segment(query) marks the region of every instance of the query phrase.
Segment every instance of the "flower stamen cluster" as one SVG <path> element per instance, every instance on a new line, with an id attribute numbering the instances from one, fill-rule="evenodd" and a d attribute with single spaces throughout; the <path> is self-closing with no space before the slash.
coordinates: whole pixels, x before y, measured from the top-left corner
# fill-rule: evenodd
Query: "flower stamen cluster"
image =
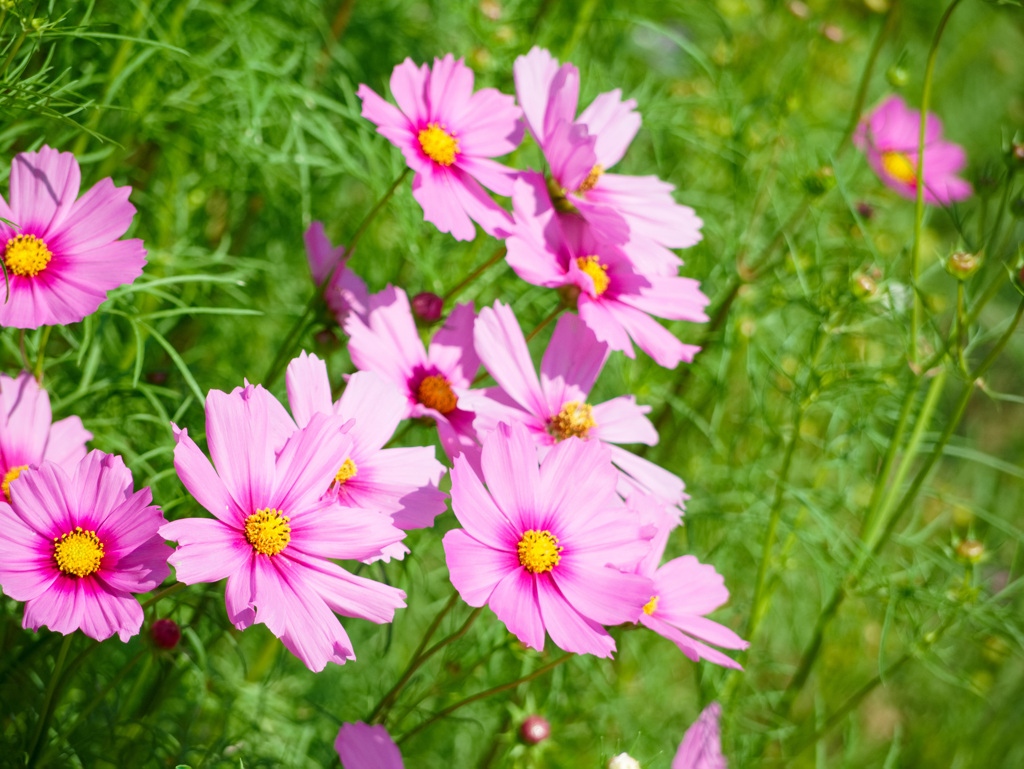
<path id="1" fill-rule="evenodd" d="M 83 529 L 79 526 L 55 539 L 53 557 L 58 568 L 66 577 L 87 577 L 99 570 L 104 554 L 104 545 L 98 537 L 95 531 Z"/>
<path id="2" fill-rule="evenodd" d="M 549 433 L 558 441 L 571 437 L 575 437 L 586 440 L 589 436 L 589 430 L 597 425 L 593 417 L 593 408 L 588 402 L 570 401 L 565 404 L 557 415 L 551 418 L 549 425 Z"/>
<path id="3" fill-rule="evenodd" d="M 291 538 L 290 518 L 273 508 L 264 508 L 252 514 L 246 518 L 244 526 L 245 538 L 257 553 L 273 556 L 283 551 L 287 546 Z"/>
<path id="4" fill-rule="evenodd" d="M 9 502 L 11 501 L 10 488 L 11 483 L 18 478 L 22 470 L 28 469 L 28 465 L 20 465 L 11 468 L 4 476 L 0 487 L 4 498 Z"/>
<path id="5" fill-rule="evenodd" d="M 418 139 L 423 151 L 430 159 L 443 166 L 450 166 L 454 163 L 456 156 L 459 152 L 459 140 L 446 130 L 446 126 L 431 122 L 418 132 Z"/>
<path id="6" fill-rule="evenodd" d="M 552 571 L 560 562 L 561 558 L 560 554 L 564 548 L 558 545 L 558 538 L 546 530 L 538 531 L 530 529 L 524 532 L 517 546 L 517 552 L 520 564 L 524 569 L 533 574 L 538 574 Z"/>
<path id="7" fill-rule="evenodd" d="M 6 266 L 16 275 L 24 277 L 34 277 L 44 270 L 51 261 L 53 254 L 42 239 L 33 235 L 21 234 L 11 238 L 7 241 L 3 257 Z"/>
<path id="8" fill-rule="evenodd" d="M 447 379 L 441 376 L 432 375 L 424 378 L 418 386 L 416 392 L 417 400 L 424 406 L 435 410 L 444 415 L 448 414 L 455 410 L 458 404 L 458 400 Z"/>
<path id="9" fill-rule="evenodd" d="M 339 484 L 343 484 L 357 475 L 358 469 L 356 465 L 351 458 L 347 458 L 338 471 L 335 477 L 335 481 Z"/>

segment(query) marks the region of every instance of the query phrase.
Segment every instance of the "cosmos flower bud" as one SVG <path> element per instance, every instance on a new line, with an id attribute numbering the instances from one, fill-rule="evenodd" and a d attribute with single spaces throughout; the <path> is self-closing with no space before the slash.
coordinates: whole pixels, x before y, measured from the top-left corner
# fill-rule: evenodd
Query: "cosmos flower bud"
<path id="1" fill-rule="evenodd" d="M 985 552 L 984 544 L 979 541 L 972 539 L 964 539 L 956 546 L 956 553 L 959 558 L 969 563 L 974 564 L 978 563 L 982 558 Z"/>
<path id="2" fill-rule="evenodd" d="M 543 741 L 549 737 L 551 732 L 550 724 L 546 719 L 541 716 L 535 714 L 527 717 L 522 724 L 520 728 L 520 734 L 523 740 L 530 744 L 537 744 Z"/>
<path id="3" fill-rule="evenodd" d="M 982 260 L 980 256 L 972 253 L 957 251 L 950 255 L 946 262 L 946 268 L 949 273 L 958 280 L 965 280 L 975 273 L 981 265 Z"/>
<path id="4" fill-rule="evenodd" d="M 610 759 L 607 765 L 607 769 L 642 769 L 638 761 L 624 752 Z"/>
<path id="5" fill-rule="evenodd" d="M 417 318 L 425 322 L 430 323 L 438 321 L 441 317 L 444 303 L 442 298 L 434 293 L 426 292 L 421 292 L 412 298 L 411 305 L 413 312 Z"/>
<path id="6" fill-rule="evenodd" d="M 162 618 L 153 623 L 151 630 L 151 634 L 154 644 L 161 649 L 170 650 L 174 648 L 180 640 L 181 636 L 181 630 L 179 626 L 173 619 L 167 618 Z"/>
<path id="7" fill-rule="evenodd" d="M 908 71 L 903 67 L 899 65 L 893 65 L 887 70 L 886 75 L 887 80 L 892 87 L 899 88 L 906 86 L 910 78 Z"/>

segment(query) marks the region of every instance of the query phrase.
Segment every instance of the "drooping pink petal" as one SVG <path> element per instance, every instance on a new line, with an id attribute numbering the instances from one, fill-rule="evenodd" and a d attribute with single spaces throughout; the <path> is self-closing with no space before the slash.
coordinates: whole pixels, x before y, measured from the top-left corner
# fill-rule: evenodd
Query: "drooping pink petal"
<path id="1" fill-rule="evenodd" d="M 717 702 L 713 702 L 704 709 L 698 718 L 685 734 L 673 759 L 671 769 L 727 769 L 727 764 L 722 754 L 719 721 L 721 714 L 721 707 Z"/>
<path id="2" fill-rule="evenodd" d="M 404 769 L 400 752 L 383 725 L 369 726 L 362 722 L 342 724 L 335 742 L 335 747 L 344 769 Z"/>

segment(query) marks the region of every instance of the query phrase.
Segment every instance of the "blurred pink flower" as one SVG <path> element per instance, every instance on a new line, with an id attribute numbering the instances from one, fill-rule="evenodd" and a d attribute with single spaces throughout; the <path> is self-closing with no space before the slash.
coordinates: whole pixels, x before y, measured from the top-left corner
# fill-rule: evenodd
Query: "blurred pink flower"
<path id="1" fill-rule="evenodd" d="M 600 237 L 578 217 L 559 217 L 547 193 L 543 177 L 535 172 L 526 172 L 514 183 L 513 198 L 515 224 L 513 232 L 507 239 L 507 261 L 521 278 L 533 284 L 549 287 L 571 287 L 580 316 L 602 342 L 633 358 L 633 341 L 660 365 L 672 369 L 681 361 L 690 362 L 700 347 L 684 344 L 650 316 L 704 323 L 708 319 L 703 309 L 709 302 L 696 280 L 653 272 L 639 273 L 621 248 Z"/>
<path id="2" fill-rule="evenodd" d="M 342 724 L 335 742 L 335 748 L 339 756 L 343 769 L 403 769 L 403 763 L 400 751 L 383 725 L 370 726 L 362 722 Z"/>
<path id="3" fill-rule="evenodd" d="M 484 438 L 482 456 L 483 485 L 465 458 L 457 458 L 452 473 L 453 510 L 463 528 L 447 532 L 443 541 L 451 581 L 469 606 L 488 605 L 513 634 L 525 645 L 543 651 L 546 631 L 557 646 L 569 652 L 611 657 L 616 643 L 602 626 L 636 621 L 653 586 L 649 579 L 619 570 L 633 567 L 649 548 L 631 517 L 623 516 L 607 447 L 599 443 L 570 438 L 554 446 L 537 468 L 537 448 L 524 426 L 503 424 Z"/>
<path id="4" fill-rule="evenodd" d="M 859 123 L 852 142 L 863 152 L 875 173 L 886 185 L 907 199 L 916 200 L 916 181 L 920 124 L 920 112 L 909 108 L 899 96 L 894 95 L 887 98 Z M 971 184 L 955 175 L 966 166 L 966 155 L 961 146 L 942 139 L 942 123 L 930 112 L 927 117 L 925 136 L 923 178 L 925 202 L 934 205 L 947 205 L 970 196 L 973 192 Z"/>
<path id="5" fill-rule="evenodd" d="M 139 632 L 144 616 L 141 606 L 132 594 L 153 591 L 169 573 L 167 558 L 172 552 L 157 531 L 164 520 L 160 508 L 153 505 L 149 487 L 134 493 L 132 476 L 121 458 L 94 450 L 68 469 L 50 461 L 24 471 L 11 486 L 12 504 L 0 501 L 0 585 L 10 598 L 26 602 L 23 627 L 36 630 L 42 625 L 66 635 L 79 629 L 99 642 L 117 633 L 123 643 Z"/>
<path id="6" fill-rule="evenodd" d="M 323 223 L 315 220 L 306 231 L 304 237 L 309 264 L 314 283 L 319 286 L 330 277 L 329 281 L 324 287 L 324 296 L 327 306 L 335 316 L 339 325 L 343 325 L 350 312 L 364 317 L 368 300 L 368 292 L 365 282 L 346 266 L 348 261 L 343 246 L 333 247 L 326 234 Z"/>
<path id="7" fill-rule="evenodd" d="M 674 186 L 653 176 L 638 177 L 607 173 L 622 158 L 642 124 L 634 99 L 622 101 L 620 89 L 601 94 L 576 118 L 579 93 L 579 71 L 570 63 L 560 65 L 547 50 L 535 47 L 527 54 L 516 59 L 514 70 L 517 97 L 528 126 L 548 160 L 551 176 L 549 187 L 557 211 L 578 212 L 604 238 L 620 245 L 642 271 L 655 270 L 674 275 L 681 260 L 668 249 L 689 247 L 700 241 L 702 222 L 691 208 L 676 203 L 672 196 Z"/>
<path id="8" fill-rule="evenodd" d="M 415 323 L 407 296 L 402 289 L 388 286 L 384 291 L 371 295 L 366 320 L 351 315 L 344 327 L 350 338 L 348 348 L 353 364 L 360 369 L 374 372 L 397 387 L 405 398 L 406 406 L 401 418 L 430 417 L 436 421 L 442 445 L 450 459 L 465 451 L 471 458 L 479 454 L 473 423 L 474 414 L 460 406 L 454 390 L 469 388 L 480 364 L 473 342 L 474 311 L 472 304 L 460 304 L 453 310 L 425 350 Z"/>
<path id="9" fill-rule="evenodd" d="M 321 671 L 329 661 L 341 664 L 355 657 L 350 640 L 333 612 L 381 623 L 391 622 L 396 608 L 405 607 L 403 591 L 351 574 L 327 559 L 368 559 L 405 536 L 385 515 L 340 506 L 334 498 L 324 496 L 325 480 L 335 476 L 338 458 L 350 455 L 353 446 L 342 416 L 313 414 L 305 427 L 298 429 L 279 402 L 258 384 L 225 393 L 211 389 L 206 400 L 207 439 L 213 465 L 184 430 L 175 429 L 175 469 L 187 489 L 214 517 L 176 520 L 161 527 L 161 535 L 180 544 L 170 559 L 180 581 L 190 584 L 227 579 L 226 604 L 229 619 L 239 630 L 261 622 L 313 671 Z"/>
<path id="10" fill-rule="evenodd" d="M 94 312 L 105 299 L 109 290 L 133 282 L 142 272 L 147 256 L 141 239 L 118 240 L 129 228 L 136 209 L 128 202 L 131 187 L 115 187 L 110 178 L 103 179 L 79 199 L 80 170 L 73 153 L 61 153 L 44 145 L 38 152 L 20 153 L 13 159 L 10 176 L 10 205 L 0 197 L 0 217 L 14 223 L 15 227 L 0 221 L 0 242 L 5 243 L 2 258 L 9 284 L 0 286 L 0 327 L 26 328 L 73 323 Z"/>
<path id="11" fill-rule="evenodd" d="M 0 373 L 0 501 L 10 501 L 9 487 L 21 471 L 49 460 L 63 467 L 66 472 L 73 472 L 74 468 L 86 454 L 86 442 L 92 439 L 92 434 L 84 429 L 80 418 L 74 415 L 53 423 L 49 396 L 28 371 L 22 371 L 15 379 Z"/>
<path id="12" fill-rule="evenodd" d="M 687 555 L 674 559 L 658 567 L 668 540 L 668 534 L 678 523 L 678 517 L 666 507 L 664 501 L 652 496 L 637 494 L 628 499 L 629 508 L 638 514 L 644 536 L 652 534 L 650 551 L 637 565 L 636 572 L 653 580 L 654 587 L 639 615 L 640 623 L 676 644 L 683 653 L 694 662 L 703 659 L 725 667 L 743 669 L 738 663 L 702 641 L 728 649 L 747 649 L 749 644 L 728 628 L 704 617 L 724 604 L 730 596 L 723 579 L 712 566 L 699 563 L 693 555 Z"/>
<path id="13" fill-rule="evenodd" d="M 489 197 L 483 186 L 505 197 L 510 194 L 514 171 L 490 159 L 510 153 L 521 143 L 524 130 L 520 118 L 522 113 L 512 97 L 489 87 L 473 92 L 474 74 L 463 62 L 448 54 L 442 59 L 435 59 L 432 68 L 425 64 L 418 67 L 409 58 L 394 68 L 390 82 L 391 92 L 398 105 L 394 107 L 365 85 L 360 85 L 357 94 L 363 101 L 362 115 L 378 126 L 378 131 L 402 151 L 408 165 L 415 173 L 412 186 L 413 195 L 423 208 L 425 219 L 459 240 L 472 240 L 476 235 L 474 220 L 489 234 L 500 236 L 499 231 L 508 225 L 508 215 Z"/>
<path id="14" fill-rule="evenodd" d="M 717 702 L 713 702 L 704 709 L 698 718 L 685 734 L 671 765 L 671 769 L 727 769 L 727 762 L 722 754 L 719 721 L 721 714 L 721 707 Z"/>
<path id="15" fill-rule="evenodd" d="M 306 427 L 315 414 L 340 415 L 345 422 L 352 421 L 346 433 L 352 442 L 349 455 L 335 457 L 336 470 L 326 494 L 344 506 L 379 511 L 390 516 L 395 526 L 403 530 L 431 527 L 437 515 L 447 510 L 447 495 L 436 488 L 446 468 L 435 459 L 433 447 L 384 448 L 407 411 L 405 397 L 392 385 L 371 371 L 359 371 L 351 376 L 340 399 L 333 404 L 326 364 L 314 355 L 303 353 L 289 364 L 286 376 L 289 403 L 298 427 Z M 402 542 L 387 546 L 382 554 L 385 558 L 402 557 L 408 550 Z"/>
<path id="16" fill-rule="evenodd" d="M 496 302 L 493 308 L 482 308 L 474 328 L 476 348 L 486 368 L 500 387 L 460 393 L 476 414 L 474 428 L 482 435 L 494 430 L 500 422 L 525 424 L 537 445 L 549 447 L 571 436 L 608 443 L 639 443 L 655 445 L 659 435 L 646 416 L 651 407 L 638 405 L 633 395 L 621 396 L 593 406 L 588 401 L 589 394 L 608 356 L 609 350 L 576 315 L 562 315 L 542 359 L 539 381 L 518 321 L 509 306 Z M 682 480 L 656 465 L 618 446 L 608 445 L 612 461 L 620 470 L 619 492 L 627 496 L 635 489 L 652 492 L 673 504 L 681 505 L 686 497 Z"/>

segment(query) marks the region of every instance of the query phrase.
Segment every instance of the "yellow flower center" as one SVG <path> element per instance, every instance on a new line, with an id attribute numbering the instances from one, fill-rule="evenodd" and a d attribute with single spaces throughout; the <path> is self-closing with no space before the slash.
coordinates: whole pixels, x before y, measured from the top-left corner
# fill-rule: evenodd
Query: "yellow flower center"
<path id="1" fill-rule="evenodd" d="M 604 171 L 602 164 L 597 164 L 592 169 L 576 191 L 576 194 L 583 194 L 595 187 Z"/>
<path id="2" fill-rule="evenodd" d="M 245 537 L 256 552 L 270 556 L 275 555 L 283 551 L 290 541 L 290 531 L 289 518 L 273 508 L 267 508 L 256 511 L 247 518 L 244 525 Z"/>
<path id="3" fill-rule="evenodd" d="M 54 540 L 54 559 L 58 567 L 63 574 L 70 577 L 86 577 L 99 570 L 104 553 L 104 546 L 94 531 L 87 531 L 77 526 L 73 531 L 69 532 Z"/>
<path id="4" fill-rule="evenodd" d="M 581 403 L 577 401 L 572 401 L 564 404 L 559 413 L 550 419 L 548 429 L 550 434 L 560 441 L 573 436 L 587 440 L 590 428 L 597 426 L 592 414 L 592 406 L 587 403 Z"/>
<path id="5" fill-rule="evenodd" d="M 549 572 L 560 562 L 560 554 L 563 548 L 557 545 L 558 539 L 548 531 L 527 530 L 523 535 L 517 547 L 518 556 L 521 566 L 531 573 L 535 574 Z"/>
<path id="6" fill-rule="evenodd" d="M 10 489 L 10 485 L 14 480 L 18 478 L 22 470 L 27 469 L 28 465 L 14 466 L 4 475 L 0 488 L 2 491 L 3 495 L 9 503 L 11 500 Z"/>
<path id="7" fill-rule="evenodd" d="M 416 395 L 418 401 L 426 407 L 434 409 L 440 413 L 446 415 L 455 410 L 458 402 L 457 397 L 453 392 L 449 382 L 443 377 L 434 375 L 425 377 L 417 388 Z"/>
<path id="8" fill-rule="evenodd" d="M 41 239 L 33 235 L 26 235 L 22 234 L 9 239 L 6 245 L 3 258 L 8 269 L 15 274 L 24 277 L 33 277 L 46 268 L 52 257 L 52 253 Z"/>
<path id="9" fill-rule="evenodd" d="M 607 274 L 608 266 L 600 264 L 598 257 L 591 255 L 582 257 L 578 257 L 576 261 L 580 270 L 591 277 L 594 283 L 595 297 L 601 296 L 609 287 L 610 280 Z"/>
<path id="10" fill-rule="evenodd" d="M 335 476 L 335 481 L 340 484 L 343 484 L 350 479 L 357 475 L 357 467 L 351 458 L 347 458 Z"/>
<path id="11" fill-rule="evenodd" d="M 657 609 L 659 599 L 659 595 L 655 595 L 650 598 L 647 604 L 644 605 L 643 610 L 645 614 L 649 615 L 653 615 Z"/>
<path id="12" fill-rule="evenodd" d="M 434 161 L 445 166 L 451 166 L 459 152 L 459 140 L 446 130 L 445 126 L 434 123 L 429 123 L 426 128 L 419 131 L 418 138 L 423 152 Z"/>
<path id="13" fill-rule="evenodd" d="M 898 152 L 886 152 L 882 154 L 882 163 L 883 167 L 888 174 L 899 182 L 912 185 L 916 183 L 916 166 L 904 153 Z"/>

